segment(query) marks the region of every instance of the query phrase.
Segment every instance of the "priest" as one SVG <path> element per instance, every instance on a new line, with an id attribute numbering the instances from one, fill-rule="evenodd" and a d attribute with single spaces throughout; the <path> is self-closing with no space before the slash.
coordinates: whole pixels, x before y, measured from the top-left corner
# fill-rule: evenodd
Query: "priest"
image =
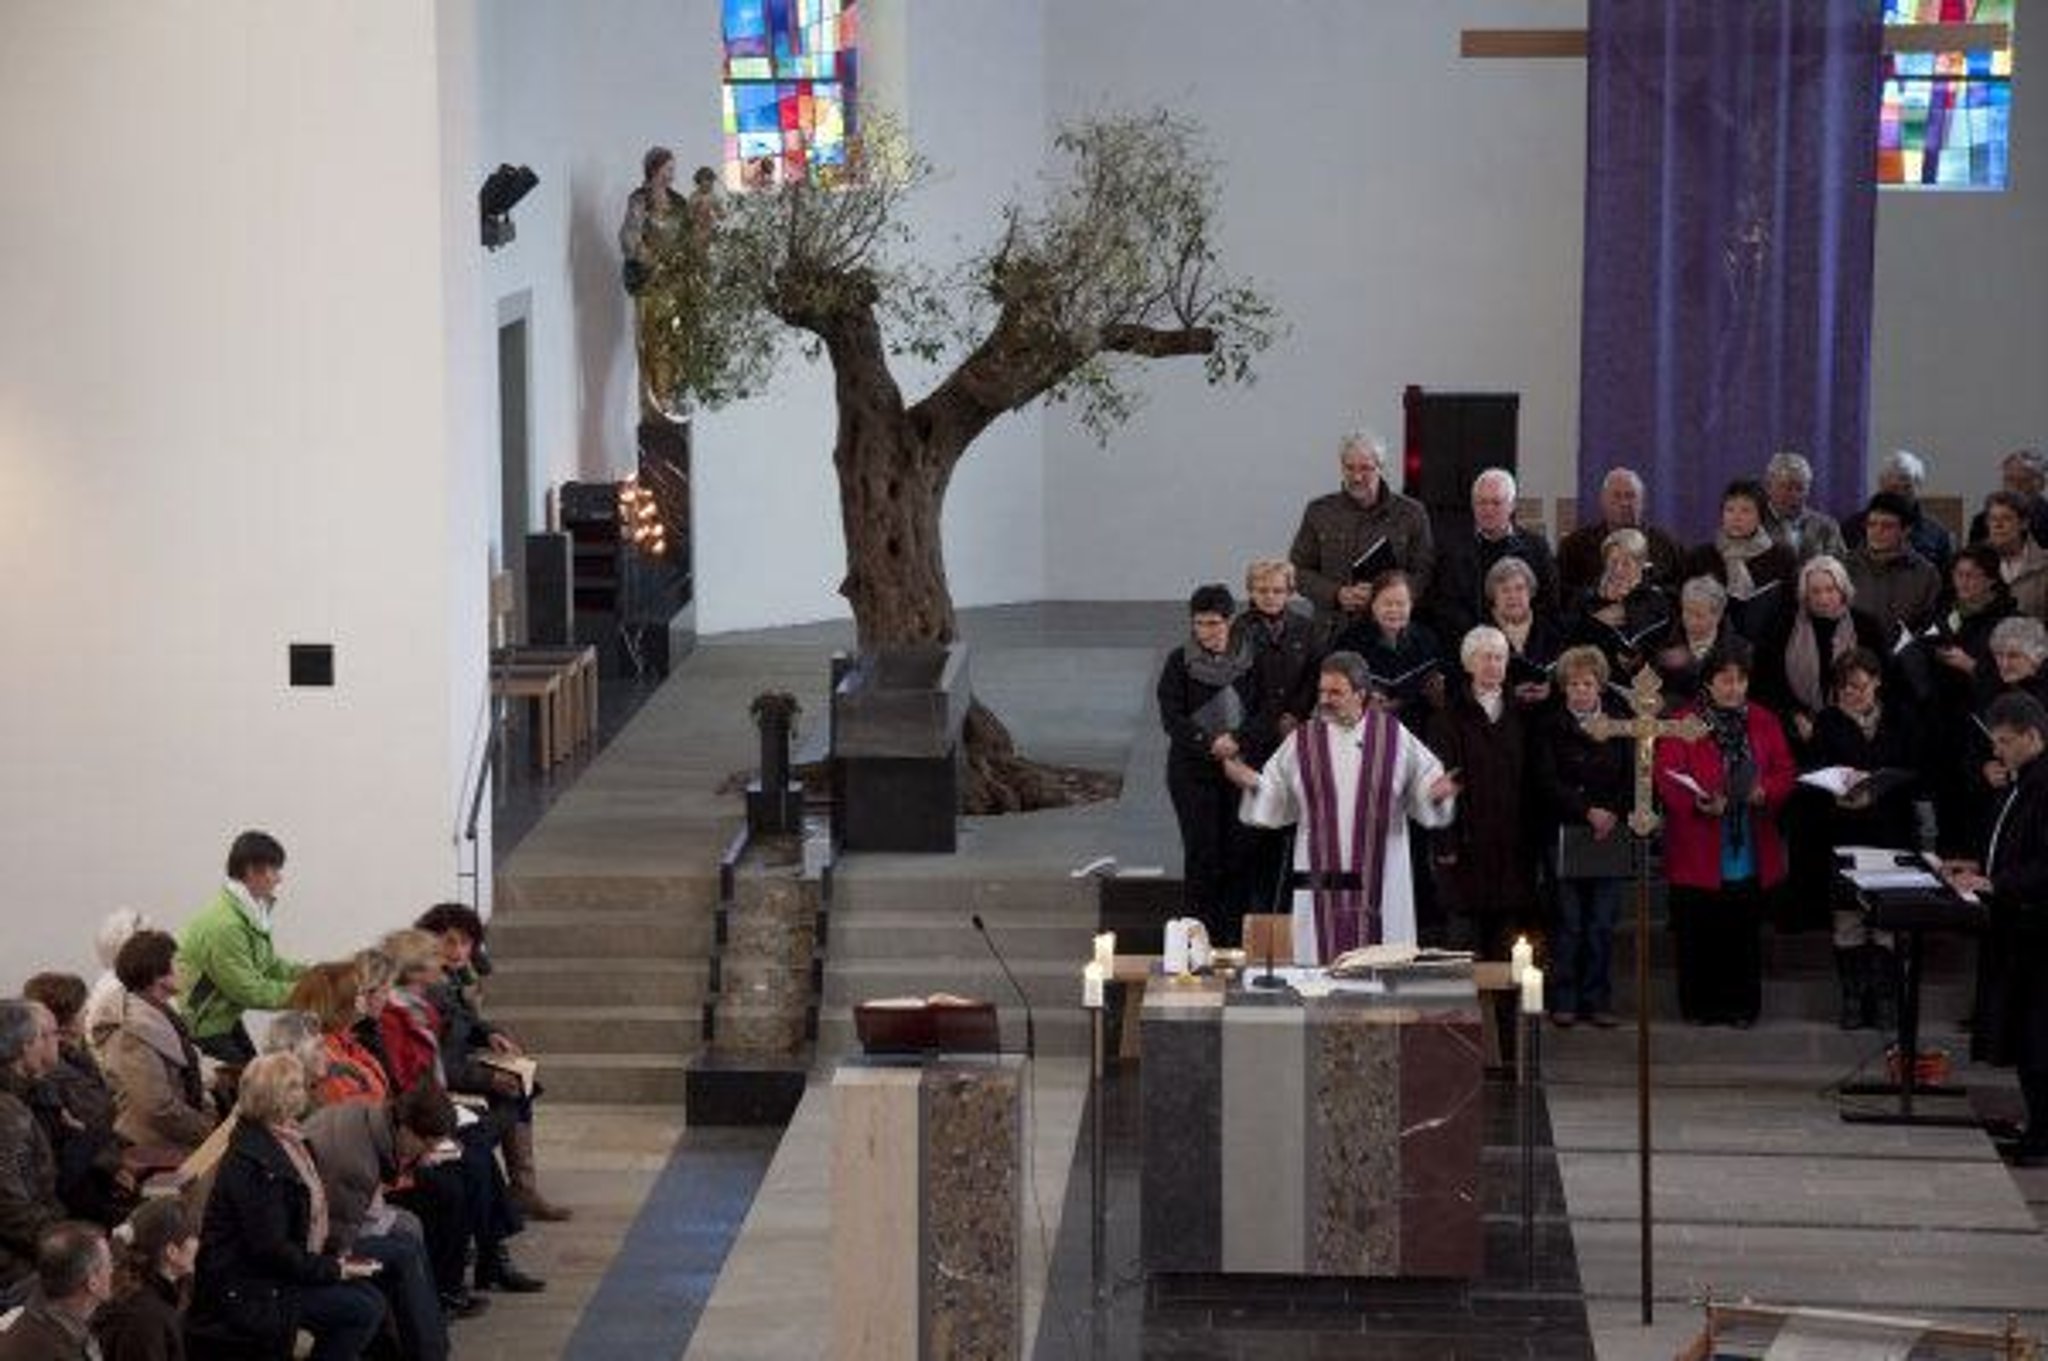
<path id="1" fill-rule="evenodd" d="M 1316 716 L 1290 734 L 1260 770 L 1233 756 L 1224 762 L 1226 776 L 1244 791 L 1239 817 L 1260 828 L 1298 824 L 1291 877 L 1293 954 L 1297 964 L 1324 963 L 1357 946 L 1381 943 L 1415 944 L 1416 922 L 1407 833 L 1410 818 L 1426 827 L 1446 827 L 1454 817 L 1458 782 L 1431 751 L 1384 709 L 1369 704 L 1367 667 L 1358 654 L 1338 650 L 1321 662 Z"/>

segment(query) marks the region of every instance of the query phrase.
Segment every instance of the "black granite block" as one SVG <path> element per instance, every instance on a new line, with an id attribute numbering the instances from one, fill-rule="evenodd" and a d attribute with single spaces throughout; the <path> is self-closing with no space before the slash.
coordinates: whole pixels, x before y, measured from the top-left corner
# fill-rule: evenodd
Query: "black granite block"
<path id="1" fill-rule="evenodd" d="M 1146 1021 L 1142 1032 L 1146 1060 L 1140 1068 L 1144 1112 L 1141 1139 L 1148 1188 L 1141 1209 L 1142 1259 L 1155 1270 L 1197 1272 L 1219 1270 L 1222 1252 L 1221 1199 L 1221 1009 L 1204 1019 Z"/>
<path id="2" fill-rule="evenodd" d="M 787 1126 L 801 1100 L 806 1082 L 806 1069 L 800 1061 L 762 1058 L 733 1058 L 706 1051 L 692 1059 L 685 1075 L 686 1116 L 689 1127 L 742 1126 Z"/>

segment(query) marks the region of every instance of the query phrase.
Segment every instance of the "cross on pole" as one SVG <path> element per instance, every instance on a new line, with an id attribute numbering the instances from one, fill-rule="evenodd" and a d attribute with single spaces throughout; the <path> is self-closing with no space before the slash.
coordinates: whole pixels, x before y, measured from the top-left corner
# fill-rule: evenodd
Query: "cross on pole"
<path id="1" fill-rule="evenodd" d="M 1634 860 L 1636 888 L 1637 1074 L 1641 1321 L 1646 1327 L 1653 1322 L 1653 1254 L 1652 1239 L 1650 1090 L 1649 867 L 1648 842 L 1660 823 L 1653 805 L 1654 756 L 1657 741 L 1666 736 L 1695 741 L 1709 732 L 1707 724 L 1695 715 L 1675 720 L 1660 718 L 1662 682 L 1650 665 L 1640 668 L 1629 691 L 1630 718 L 1613 718 L 1601 714 L 1580 720 L 1583 731 L 1599 741 L 1625 736 L 1634 742 L 1634 803 L 1627 823 L 1636 840 Z"/>

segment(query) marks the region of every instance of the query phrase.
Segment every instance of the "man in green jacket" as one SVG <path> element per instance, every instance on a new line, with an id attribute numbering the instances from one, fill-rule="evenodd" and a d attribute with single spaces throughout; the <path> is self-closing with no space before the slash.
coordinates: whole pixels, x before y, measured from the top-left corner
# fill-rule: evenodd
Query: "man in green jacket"
<path id="1" fill-rule="evenodd" d="M 282 1009 L 305 965 L 276 957 L 271 938 L 271 921 L 286 852 L 276 839 L 263 831 L 246 831 L 237 836 L 229 852 L 223 890 L 187 924 L 179 940 L 177 959 L 185 1014 L 198 1048 L 223 1062 L 241 1066 L 254 1057 L 257 1051 L 242 1022 L 243 1011 Z"/>

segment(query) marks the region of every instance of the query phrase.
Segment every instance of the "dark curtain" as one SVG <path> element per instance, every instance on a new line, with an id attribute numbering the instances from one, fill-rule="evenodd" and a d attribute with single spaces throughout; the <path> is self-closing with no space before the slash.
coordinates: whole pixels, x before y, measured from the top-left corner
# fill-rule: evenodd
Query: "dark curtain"
<path id="1" fill-rule="evenodd" d="M 1805 454 L 1816 469 L 1812 503 L 1842 515 L 1864 495 L 1881 37 L 1880 0 L 1590 0 L 1579 495 L 1589 509 L 1608 468 L 1632 465 L 1648 482 L 1647 518 L 1690 541 L 1712 534 L 1721 485 L 1736 475 L 1759 475 L 1770 454 L 1785 448 Z"/>

